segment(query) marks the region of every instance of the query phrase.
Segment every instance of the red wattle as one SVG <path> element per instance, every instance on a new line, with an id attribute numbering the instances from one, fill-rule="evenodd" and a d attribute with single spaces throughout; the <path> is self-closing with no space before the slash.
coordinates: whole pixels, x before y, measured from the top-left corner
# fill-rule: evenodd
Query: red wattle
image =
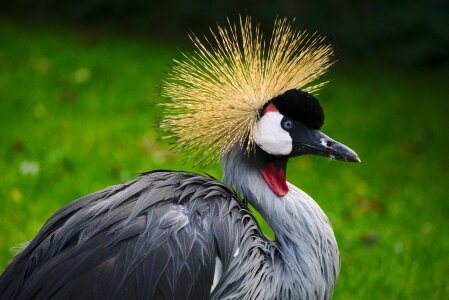
<path id="1" fill-rule="evenodd" d="M 268 185 L 274 193 L 280 197 L 285 195 L 289 192 L 288 187 L 286 182 L 285 173 L 285 169 L 278 170 L 273 162 L 266 162 L 264 167 L 261 172 L 263 177 Z"/>
<path id="2" fill-rule="evenodd" d="M 279 111 L 273 103 L 269 103 L 266 108 L 265 108 L 263 112 L 264 114 L 270 112 L 277 112 Z"/>

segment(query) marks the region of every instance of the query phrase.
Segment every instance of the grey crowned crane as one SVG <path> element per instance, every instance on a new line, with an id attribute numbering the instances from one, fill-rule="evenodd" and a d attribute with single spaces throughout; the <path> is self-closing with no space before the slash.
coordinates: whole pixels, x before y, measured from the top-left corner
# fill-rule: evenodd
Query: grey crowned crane
<path id="1" fill-rule="evenodd" d="M 173 68 L 163 86 L 163 95 L 171 100 L 164 104 L 164 117 L 160 127 L 188 157 L 201 165 L 221 161 L 224 183 L 211 178 L 192 173 L 172 171 L 154 171 L 143 174 L 138 179 L 102 190 L 74 201 L 54 214 L 30 243 L 7 267 L 0 279 L 0 299 L 330 299 L 340 270 L 338 247 L 329 220 L 316 202 L 300 189 L 286 181 L 286 164 L 291 156 L 314 154 L 351 162 L 360 162 L 355 152 L 318 131 L 324 120 L 323 110 L 313 93 L 323 85 L 314 83 L 332 64 L 332 48 L 319 37 L 295 30 L 287 19 L 280 19 L 275 22 L 271 37 L 265 41 L 258 27 L 248 18 L 241 18 L 237 24 L 231 23 L 212 32 L 209 38 L 191 37 L 196 50 L 179 61 L 175 59 Z M 274 231 L 276 238 L 273 242 L 266 238 L 242 199 L 247 201 L 259 211 Z"/>

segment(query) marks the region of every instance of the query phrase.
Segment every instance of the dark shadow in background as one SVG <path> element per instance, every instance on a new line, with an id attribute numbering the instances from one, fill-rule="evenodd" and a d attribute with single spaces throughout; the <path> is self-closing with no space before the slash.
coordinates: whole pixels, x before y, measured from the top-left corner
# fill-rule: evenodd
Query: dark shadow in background
<path id="1" fill-rule="evenodd" d="M 220 0 L 211 1 L 207 0 L 186 1 L 182 0 L 159 1 L 131 0 L 44 0 L 40 1 L 20 0 L 4 0 L 0 5 L 1 15 L 9 19 L 16 19 L 20 22 L 43 23 L 80 27 L 90 30 L 104 30 L 128 34 L 150 36 L 165 39 L 185 39 L 187 31 L 204 32 L 206 28 L 218 22 L 225 22 L 226 16 L 251 15 L 265 27 L 271 28 L 275 16 L 295 17 L 299 26 L 313 31 L 317 30 L 331 39 L 338 52 L 344 52 L 344 57 L 358 59 L 374 58 L 385 63 L 419 67 L 435 67 L 449 64 L 449 2 L 444 0 L 418 1 L 335 1 L 302 1 L 286 0 L 276 1 L 260 0 L 232 1 Z"/>

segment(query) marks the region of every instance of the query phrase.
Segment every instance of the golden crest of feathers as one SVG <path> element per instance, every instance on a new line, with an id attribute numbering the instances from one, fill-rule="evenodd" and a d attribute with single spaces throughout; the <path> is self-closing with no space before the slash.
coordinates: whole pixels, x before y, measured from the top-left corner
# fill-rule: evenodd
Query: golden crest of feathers
<path id="1" fill-rule="evenodd" d="M 260 111 L 269 100 L 291 89 L 299 89 L 312 93 L 318 90 L 325 83 L 315 84 L 311 83 L 322 75 L 332 64 L 332 47 L 324 42 L 323 38 L 317 35 L 295 30 L 287 19 L 279 19 L 275 21 L 273 31 L 267 44 L 261 32 L 259 25 L 253 26 L 251 18 L 240 18 L 238 25 L 229 21 L 226 27 L 219 26 L 217 31 L 211 30 L 211 36 L 200 39 L 194 35 L 190 36 L 195 48 L 194 52 L 189 54 L 182 53 L 183 60 L 175 60 L 172 70 L 163 85 L 162 95 L 169 98 L 171 102 L 163 104 L 165 108 L 161 129 L 168 132 L 168 137 L 175 138 L 175 145 L 197 163 L 203 165 L 217 162 L 220 156 L 224 155 L 238 144 L 249 152 L 254 148 L 254 136 Z"/>

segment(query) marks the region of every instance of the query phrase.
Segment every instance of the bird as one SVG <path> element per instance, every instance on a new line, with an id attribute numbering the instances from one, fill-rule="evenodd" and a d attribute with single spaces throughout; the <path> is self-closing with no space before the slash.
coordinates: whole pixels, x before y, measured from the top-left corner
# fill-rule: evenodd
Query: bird
<path id="1" fill-rule="evenodd" d="M 203 36 L 190 35 L 194 50 L 181 53 L 181 57 L 173 61 L 172 68 L 162 85 L 162 94 L 166 100 L 161 104 L 163 113 L 160 129 L 165 138 L 172 142 L 175 150 L 185 154 L 185 160 L 199 167 L 221 164 L 223 177 L 220 181 L 211 176 L 182 171 L 156 170 L 143 173 L 136 179 L 101 190 L 71 202 L 51 216 L 36 236 L 8 265 L 0 278 L 0 299 L 331 299 L 340 269 L 340 258 L 337 243 L 329 219 L 317 203 L 303 191 L 286 180 L 286 169 L 289 158 L 304 155 L 317 155 L 348 162 L 360 162 L 358 155 L 348 147 L 332 139 L 320 131 L 324 121 L 323 109 L 317 98 L 317 93 L 325 83 L 318 80 L 334 63 L 333 47 L 321 35 L 297 29 L 291 19 L 279 18 L 275 20 L 271 34 L 266 38 L 258 24 L 250 17 L 240 17 L 235 21 L 229 20 Z M 265 237 L 247 203 L 262 215 L 274 232 L 275 240 Z"/>

